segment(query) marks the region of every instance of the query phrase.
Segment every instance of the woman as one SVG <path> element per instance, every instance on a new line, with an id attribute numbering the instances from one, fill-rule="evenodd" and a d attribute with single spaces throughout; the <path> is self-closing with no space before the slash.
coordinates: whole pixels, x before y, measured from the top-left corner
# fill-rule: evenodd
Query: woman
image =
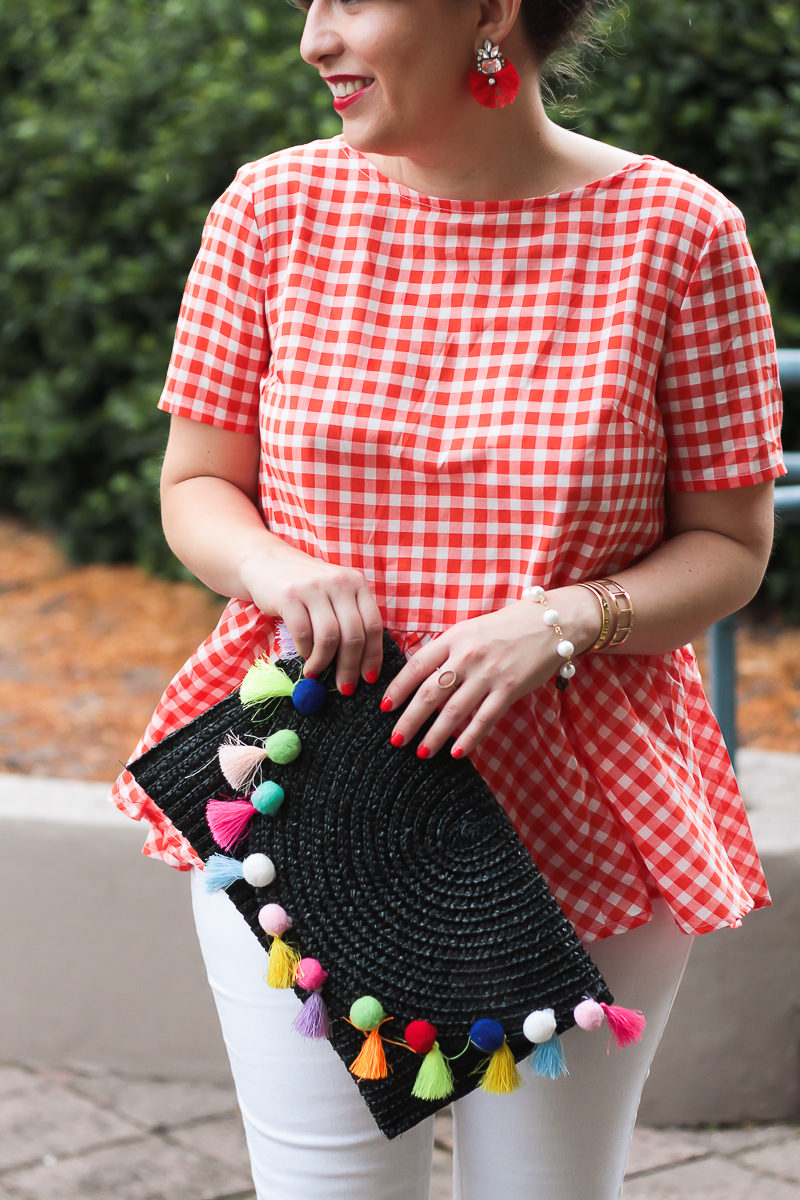
<path id="1" fill-rule="evenodd" d="M 300 52 L 329 85 L 344 134 L 246 165 L 212 211 L 186 292 L 161 407 L 173 415 L 163 472 L 163 524 L 172 549 L 207 585 L 232 598 L 217 628 L 170 685 L 139 747 L 151 744 L 232 690 L 256 654 L 273 650 L 276 619 L 283 619 L 312 675 L 336 658 L 336 684 L 345 695 L 377 678 L 384 624 L 408 655 L 381 702 L 398 713 L 392 740 L 399 746 L 439 711 L 418 752 L 469 754 L 507 811 L 619 999 L 647 1010 L 649 1027 L 639 1047 L 609 1060 L 595 1038 L 570 1044 L 571 1078 L 498 1098 L 475 1093 L 454 1105 L 456 1193 L 460 1200 L 618 1198 L 641 1089 L 684 969 L 692 935 L 733 925 L 769 900 L 736 785 L 701 688 L 689 639 L 755 594 L 771 550 L 773 478 L 781 474 L 777 372 L 768 310 L 737 209 L 704 182 L 658 159 L 633 155 L 557 127 L 546 118 L 538 89 L 543 64 L 586 16 L 585 0 L 310 0 Z M 262 951 L 224 896 L 206 897 L 192 872 L 198 931 L 234 1071 L 259 1198 L 299 1196 L 416 1200 L 428 1195 L 431 1121 L 392 1143 L 378 1135 L 352 1083 L 326 1045 L 286 1046 L 295 995 L 264 988 Z M 116 803 L 153 826 L 145 851 L 185 870 L 198 860 L 125 772 L 116 786 Z"/>

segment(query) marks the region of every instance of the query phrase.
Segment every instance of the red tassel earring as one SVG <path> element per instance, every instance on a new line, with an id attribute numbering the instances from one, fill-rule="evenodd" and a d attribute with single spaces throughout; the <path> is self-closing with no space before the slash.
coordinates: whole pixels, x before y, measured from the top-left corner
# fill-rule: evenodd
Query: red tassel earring
<path id="1" fill-rule="evenodd" d="M 477 51 L 475 65 L 469 72 L 469 85 L 473 96 L 481 105 L 490 108 L 502 107 L 513 103 L 519 91 L 520 82 L 518 74 L 512 63 L 504 58 L 498 46 L 487 39 Z"/>

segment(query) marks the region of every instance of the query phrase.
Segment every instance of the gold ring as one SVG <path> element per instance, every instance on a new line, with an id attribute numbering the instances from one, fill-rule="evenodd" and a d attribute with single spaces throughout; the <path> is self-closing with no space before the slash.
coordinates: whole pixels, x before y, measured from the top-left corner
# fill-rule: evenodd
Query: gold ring
<path id="1" fill-rule="evenodd" d="M 438 686 L 444 689 L 448 689 L 456 686 L 458 679 L 457 673 L 451 668 L 440 668 L 436 677 Z M 453 677 L 446 682 L 442 681 L 444 676 L 450 676 Z"/>

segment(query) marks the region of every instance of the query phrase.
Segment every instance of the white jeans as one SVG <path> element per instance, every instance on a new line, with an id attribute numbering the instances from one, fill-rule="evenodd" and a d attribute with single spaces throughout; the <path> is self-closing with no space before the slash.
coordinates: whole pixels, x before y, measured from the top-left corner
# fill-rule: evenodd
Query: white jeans
<path id="1" fill-rule="evenodd" d="M 192 897 L 199 940 L 221 1023 L 243 1119 L 258 1200 L 428 1200 L 432 1157 L 433 1125 L 432 1118 L 390 1142 L 377 1130 L 350 1074 L 327 1042 L 302 1038 L 289 1028 L 300 1003 L 292 990 L 275 990 L 265 983 L 266 954 L 225 893 L 206 894 L 200 871 L 192 871 Z M 570 1077 L 554 1081 L 533 1077 L 526 1061 L 521 1067 L 525 1087 L 503 1097 L 476 1091 L 454 1103 L 454 1200 L 619 1200 L 628 1150 L 642 1089 L 687 962 L 692 939 L 678 931 L 664 903 L 657 903 L 655 919 L 639 929 L 591 945 L 590 950 L 620 1005 L 644 1009 L 648 1023 L 643 1040 L 634 1047 L 607 1055 L 607 1033 L 572 1030 L 563 1039 Z"/>

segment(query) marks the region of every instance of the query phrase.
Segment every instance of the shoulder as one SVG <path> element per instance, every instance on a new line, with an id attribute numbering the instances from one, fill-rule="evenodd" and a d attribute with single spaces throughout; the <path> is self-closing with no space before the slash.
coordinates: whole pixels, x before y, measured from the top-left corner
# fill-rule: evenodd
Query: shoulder
<path id="1" fill-rule="evenodd" d="M 343 149 L 341 136 L 329 139 L 320 139 L 306 144 L 285 148 L 257 160 L 244 164 L 239 170 L 232 186 L 246 192 L 252 197 L 256 210 L 266 202 L 273 202 L 278 197 L 290 197 L 294 194 L 310 195 L 348 185 L 353 171 L 352 163 Z"/>
<path id="2" fill-rule="evenodd" d="M 646 220 L 678 229 L 708 241 L 718 230 L 744 226 L 743 216 L 736 205 L 712 185 L 686 169 L 652 155 L 643 155 L 638 167 L 630 176 L 637 207 Z"/>

